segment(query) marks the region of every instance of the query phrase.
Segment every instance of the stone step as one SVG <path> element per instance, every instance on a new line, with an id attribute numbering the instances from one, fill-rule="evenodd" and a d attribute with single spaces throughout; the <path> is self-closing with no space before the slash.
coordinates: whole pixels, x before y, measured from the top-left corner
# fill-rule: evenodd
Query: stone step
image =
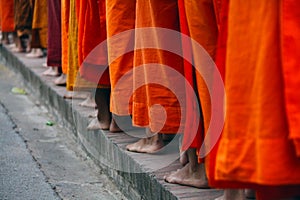
<path id="1" fill-rule="evenodd" d="M 73 134 L 80 145 L 95 162 L 100 167 L 113 179 L 120 189 L 129 199 L 160 200 L 194 199 L 201 200 L 212 200 L 222 195 L 223 191 L 214 189 L 201 189 L 173 184 L 165 183 L 163 176 L 181 167 L 178 158 L 178 144 L 172 140 L 169 151 L 152 155 L 129 152 L 124 149 L 126 145 L 137 140 L 129 135 L 135 135 L 140 133 L 141 129 L 134 129 L 126 131 L 126 133 L 111 133 L 107 131 L 88 131 L 86 127 L 92 119 L 88 116 L 95 112 L 94 108 L 83 107 L 78 105 L 82 100 L 77 99 L 72 100 L 63 98 L 66 91 L 65 87 L 57 86 L 53 83 L 54 77 L 43 76 L 41 73 L 47 69 L 41 65 L 46 62 L 45 58 L 38 58 L 34 59 L 25 57 L 25 54 L 19 53 L 12 53 L 7 46 L 0 46 L 0 62 L 22 76 L 24 83 L 31 93 L 41 100 L 40 101 L 56 118 L 58 122 L 68 129 Z M 76 91 L 83 94 L 86 91 Z"/>

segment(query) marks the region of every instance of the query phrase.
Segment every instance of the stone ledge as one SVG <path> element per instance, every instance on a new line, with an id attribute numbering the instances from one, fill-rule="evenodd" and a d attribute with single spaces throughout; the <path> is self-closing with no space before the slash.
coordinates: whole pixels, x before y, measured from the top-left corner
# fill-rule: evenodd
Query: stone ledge
<path id="1" fill-rule="evenodd" d="M 55 86 L 53 82 L 54 78 L 40 75 L 46 70 L 41 64 L 45 62 L 45 58 L 40 58 L 36 59 L 26 58 L 25 54 L 17 53 L 13 53 L 4 46 L 0 46 L 0 62 L 22 76 L 24 83 L 34 96 L 38 98 L 43 105 L 54 115 L 58 122 L 67 128 L 73 135 L 81 146 L 94 161 L 100 167 L 113 179 L 125 196 L 133 200 L 143 199 L 148 200 L 170 200 L 185 199 L 212 200 L 221 195 L 223 191 L 211 189 L 198 189 L 164 182 L 163 177 L 166 174 L 180 167 L 179 161 L 173 162 L 166 167 L 153 172 L 148 169 L 147 164 L 158 162 L 157 158 L 152 155 L 134 153 L 124 150 L 125 145 L 137 140 L 123 133 L 112 133 L 105 131 L 87 131 L 86 128 L 91 119 L 87 116 L 94 111 L 94 109 L 77 106 L 81 100 L 74 100 L 64 99 L 63 96 L 66 91 L 64 87 Z M 130 170 L 134 169 L 135 173 L 122 172 L 116 169 L 126 169 Z"/>

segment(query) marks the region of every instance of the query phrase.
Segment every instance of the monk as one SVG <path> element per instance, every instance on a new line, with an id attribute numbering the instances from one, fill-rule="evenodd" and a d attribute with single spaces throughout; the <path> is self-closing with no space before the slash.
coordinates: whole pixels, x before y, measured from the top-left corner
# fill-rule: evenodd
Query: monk
<path id="1" fill-rule="evenodd" d="M 51 1 L 47 1 L 48 9 L 48 38 L 47 42 L 48 46 L 47 51 L 47 66 L 49 66 L 48 70 L 46 70 L 43 74 L 43 75 L 50 76 L 59 76 L 62 74 L 61 65 L 61 53 L 62 55 L 61 48 L 61 0 L 53 0 Z M 62 76 L 58 78 L 53 82 L 57 85 L 64 85 L 65 81 L 63 77 Z"/>
<path id="2" fill-rule="evenodd" d="M 175 94 L 171 90 L 171 84 L 177 83 L 179 85 L 178 77 L 167 76 L 168 72 L 173 70 L 183 74 L 183 61 L 181 57 L 164 50 L 144 48 L 144 49 L 135 49 L 133 79 L 133 84 L 137 85 L 144 82 L 144 86 L 140 87 L 133 93 L 132 100 L 132 118 L 134 126 L 147 128 L 146 136 L 135 143 L 127 145 L 127 150 L 136 152 L 147 153 L 152 153 L 157 151 L 164 146 L 163 135 L 173 135 L 182 130 L 180 123 L 183 116 L 182 109 L 176 96 L 184 96 L 184 88 Z M 154 0 L 137 0 L 136 19 L 136 25 L 135 46 L 139 47 L 149 40 L 144 38 L 140 34 L 138 30 L 140 28 L 151 27 L 164 28 L 175 31 L 179 31 L 179 22 L 177 1 L 173 0 L 166 0 L 162 1 Z M 160 81 L 163 85 L 155 83 L 147 83 L 159 75 L 161 75 Z M 155 30 L 151 36 L 153 42 L 164 43 L 163 38 L 158 38 L 158 41 L 154 41 L 155 35 Z M 169 70 L 161 65 L 169 66 Z M 155 67 L 158 63 L 160 67 Z M 160 112 L 164 109 L 163 113 Z"/>
<path id="3" fill-rule="evenodd" d="M 63 11 L 62 18 L 62 50 L 63 52 L 62 57 L 63 73 L 66 77 L 66 87 L 67 91 L 71 91 L 73 90 L 75 86 L 75 82 L 79 66 L 78 61 L 78 13 L 76 9 L 77 0 L 66 1 L 64 0 L 62 3 L 62 13 Z M 70 95 L 65 96 L 68 98 L 72 98 L 74 96 Z"/>
<path id="4" fill-rule="evenodd" d="M 29 49 L 27 49 L 29 42 L 29 37 L 31 33 L 32 23 L 32 8 L 30 4 L 30 1 L 16 0 L 14 2 L 14 20 L 15 30 L 17 33 L 18 41 L 16 47 L 17 48 L 12 51 L 19 52 L 25 52 Z"/>
<path id="5" fill-rule="evenodd" d="M 106 127 L 111 126 L 109 129 L 112 131 L 117 132 L 121 129 L 116 125 L 114 118 L 117 117 L 128 117 L 131 113 L 131 100 L 130 103 L 122 101 L 125 96 L 131 96 L 133 92 L 132 91 L 132 76 L 124 77 L 124 73 L 125 74 L 133 69 L 133 52 L 124 53 L 120 57 L 116 58 L 114 57 L 115 53 L 124 49 L 129 46 L 133 46 L 132 35 L 119 38 L 113 41 L 108 39 L 113 37 L 126 31 L 134 30 L 135 26 L 135 18 L 136 0 L 106 0 L 106 17 L 107 45 L 108 58 L 109 70 L 111 89 L 108 91 L 102 91 L 107 94 L 100 94 L 97 96 L 102 96 L 106 98 L 110 96 L 110 110 L 112 114 L 112 119 L 106 115 L 99 118 L 98 119 L 103 121 Z M 117 83 L 122 77 L 124 81 L 125 79 L 125 84 L 122 85 L 122 88 L 116 88 Z"/>
<path id="6" fill-rule="evenodd" d="M 107 45 L 100 45 L 106 38 L 105 1 L 85 0 L 86 1 L 81 1 L 75 6 L 78 13 L 78 55 L 79 69 L 77 69 L 80 75 L 77 79 L 77 87 L 84 90 L 94 90 L 88 98 L 79 105 L 93 107 L 97 106 L 97 118 L 91 121 L 87 128 L 91 130 L 99 129 L 115 131 L 112 126 L 110 113 L 109 110 L 110 88 L 110 82 L 107 61 Z M 105 70 L 101 78 L 100 75 L 101 69 Z"/>
<path id="7" fill-rule="evenodd" d="M 208 188 L 208 183 L 205 171 L 204 158 L 201 158 L 198 164 L 198 159 L 195 151 L 200 148 L 203 142 L 203 138 L 204 132 L 207 132 L 210 120 L 210 103 L 210 97 L 204 81 L 201 74 L 195 70 L 195 69 L 189 62 L 184 62 L 185 76 L 194 89 L 198 94 L 201 104 L 201 117 L 197 134 L 194 135 L 190 132 L 192 131 L 188 124 L 187 125 L 183 137 L 183 145 L 184 150 L 187 150 L 188 163 L 181 169 L 165 177 L 166 182 L 174 183 L 202 188 Z M 182 33 L 188 35 L 204 48 L 210 56 L 214 59 L 215 55 L 217 41 L 218 31 L 213 1 L 212 0 L 188 1 L 180 0 L 178 2 L 179 6 L 181 30 Z M 183 43 L 183 56 L 191 56 L 194 60 L 195 65 L 201 65 L 199 56 L 193 49 L 193 44 L 190 45 Z M 191 102 L 187 101 L 187 123 L 193 117 L 194 108 L 190 108 Z M 196 15 L 193 13 L 199 13 Z"/>
<path id="8" fill-rule="evenodd" d="M 14 1 L 10 1 L 2 0 L 0 2 L 0 13 L 1 23 L 2 39 L 2 43 L 5 44 L 9 44 L 10 42 L 8 37 L 9 33 L 13 33 L 15 29 L 14 24 Z"/>
<path id="9" fill-rule="evenodd" d="M 300 44 L 297 39 L 300 34 L 300 18 L 296 1 L 254 1 L 241 3 L 236 0 L 229 0 L 228 31 L 226 39 L 226 53 L 222 56 L 226 58 L 224 73 L 226 96 L 226 111 L 227 115 L 221 139 L 215 155 L 210 157 L 210 166 L 208 170 L 209 183 L 214 187 L 231 188 L 252 188 L 257 190 L 257 199 L 282 199 L 300 196 L 300 186 L 299 133 L 297 124 L 299 117 L 299 94 L 295 91 L 300 79 L 296 61 L 299 55 Z M 242 195 L 236 195 L 226 199 L 242 199 Z"/>
<path id="10" fill-rule="evenodd" d="M 30 49 L 31 47 L 31 52 L 26 55 L 26 57 L 31 58 L 36 58 L 43 57 L 44 55 L 44 51 L 47 47 L 47 33 L 48 23 L 47 16 L 48 18 L 47 11 L 47 1 L 45 0 L 33 0 L 35 1 L 31 1 L 33 9 L 33 18 L 32 25 L 31 40 Z"/>

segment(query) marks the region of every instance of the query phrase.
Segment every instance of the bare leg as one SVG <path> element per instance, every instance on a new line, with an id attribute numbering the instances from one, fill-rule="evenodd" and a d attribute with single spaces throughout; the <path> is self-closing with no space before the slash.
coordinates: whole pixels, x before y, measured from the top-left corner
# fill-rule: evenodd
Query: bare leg
<path id="1" fill-rule="evenodd" d="M 182 134 L 180 137 L 181 139 L 179 141 L 179 145 L 180 159 L 179 158 L 180 163 L 184 166 L 185 165 L 189 162 L 188 157 L 187 151 L 183 151 L 182 148 L 182 136 L 183 138 Z"/>
<path id="2" fill-rule="evenodd" d="M 2 42 L 3 44 L 8 45 L 9 43 L 9 36 L 8 38 L 9 33 L 7 32 L 2 32 Z"/>
<path id="3" fill-rule="evenodd" d="M 246 198 L 245 199 L 245 194 L 243 189 L 225 189 L 224 191 L 224 195 L 220 197 L 214 200 L 245 200 Z"/>
<path id="4" fill-rule="evenodd" d="M 157 151 L 163 147 L 164 145 L 162 137 L 162 133 L 161 135 L 160 133 L 153 135 L 149 130 L 147 134 L 150 137 L 140 139 L 140 140 L 135 143 L 127 145 L 126 148 L 129 151 L 143 153 L 153 153 Z"/>
<path id="5" fill-rule="evenodd" d="M 171 183 L 179 184 L 184 185 L 191 186 L 199 188 L 209 188 L 208 183 L 208 182 L 205 171 L 205 167 L 204 163 L 198 163 L 198 159 L 196 154 L 196 150 L 193 148 L 187 149 L 187 153 L 189 161 L 184 167 L 174 172 L 169 175 L 165 176 L 165 181 Z"/>
<path id="6" fill-rule="evenodd" d="M 91 130 L 99 129 L 108 130 L 110 126 L 111 119 L 111 115 L 109 109 L 110 90 L 111 89 L 105 88 L 97 88 L 96 90 L 95 97 L 95 101 L 98 109 L 97 118 L 90 123 L 88 127 Z M 95 122 L 96 119 L 98 122 L 98 124 L 96 123 Z M 92 122 L 97 126 L 93 126 Z"/>
<path id="7" fill-rule="evenodd" d="M 16 33 L 17 32 L 12 32 L 13 38 L 13 39 L 12 43 L 7 46 L 14 51 L 16 48 L 18 41 L 18 37 Z"/>

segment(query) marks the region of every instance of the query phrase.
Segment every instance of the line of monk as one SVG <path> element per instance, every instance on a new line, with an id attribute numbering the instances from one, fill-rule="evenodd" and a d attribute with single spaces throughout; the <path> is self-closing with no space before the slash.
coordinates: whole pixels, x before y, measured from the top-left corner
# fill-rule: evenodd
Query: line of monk
<path id="1" fill-rule="evenodd" d="M 159 152 L 177 134 L 182 134 L 179 159 L 183 167 L 164 176 L 166 182 L 200 188 L 223 188 L 226 192 L 217 200 L 242 200 L 250 196 L 260 200 L 295 199 L 300 198 L 300 108 L 300 94 L 297 89 L 300 84 L 299 58 L 300 54 L 300 4 L 295 0 L 253 0 L 249 1 L 233 0 L 36 0 L 26 1 L 18 0 L 10 1 L 0 0 L 0 11 L 2 38 L 2 43 L 6 45 L 10 43 L 9 34 L 13 33 L 17 52 L 28 52 L 27 48 L 42 50 L 43 55 L 47 54 L 47 69 L 43 75 L 58 76 L 54 84 L 66 87 L 66 98 L 85 98 L 81 105 L 96 108 L 97 112 L 87 128 L 91 130 L 101 129 L 116 132 L 124 131 L 118 119 L 129 118 L 130 122 L 126 128 L 140 128 L 145 134 L 137 142 L 127 145 L 126 150 L 138 153 L 150 154 Z M 90 95 L 80 96 L 74 91 L 79 88 L 87 91 Z M 41 54 L 35 50 L 34 55 Z M 191 90 L 195 98 L 189 94 Z"/>

